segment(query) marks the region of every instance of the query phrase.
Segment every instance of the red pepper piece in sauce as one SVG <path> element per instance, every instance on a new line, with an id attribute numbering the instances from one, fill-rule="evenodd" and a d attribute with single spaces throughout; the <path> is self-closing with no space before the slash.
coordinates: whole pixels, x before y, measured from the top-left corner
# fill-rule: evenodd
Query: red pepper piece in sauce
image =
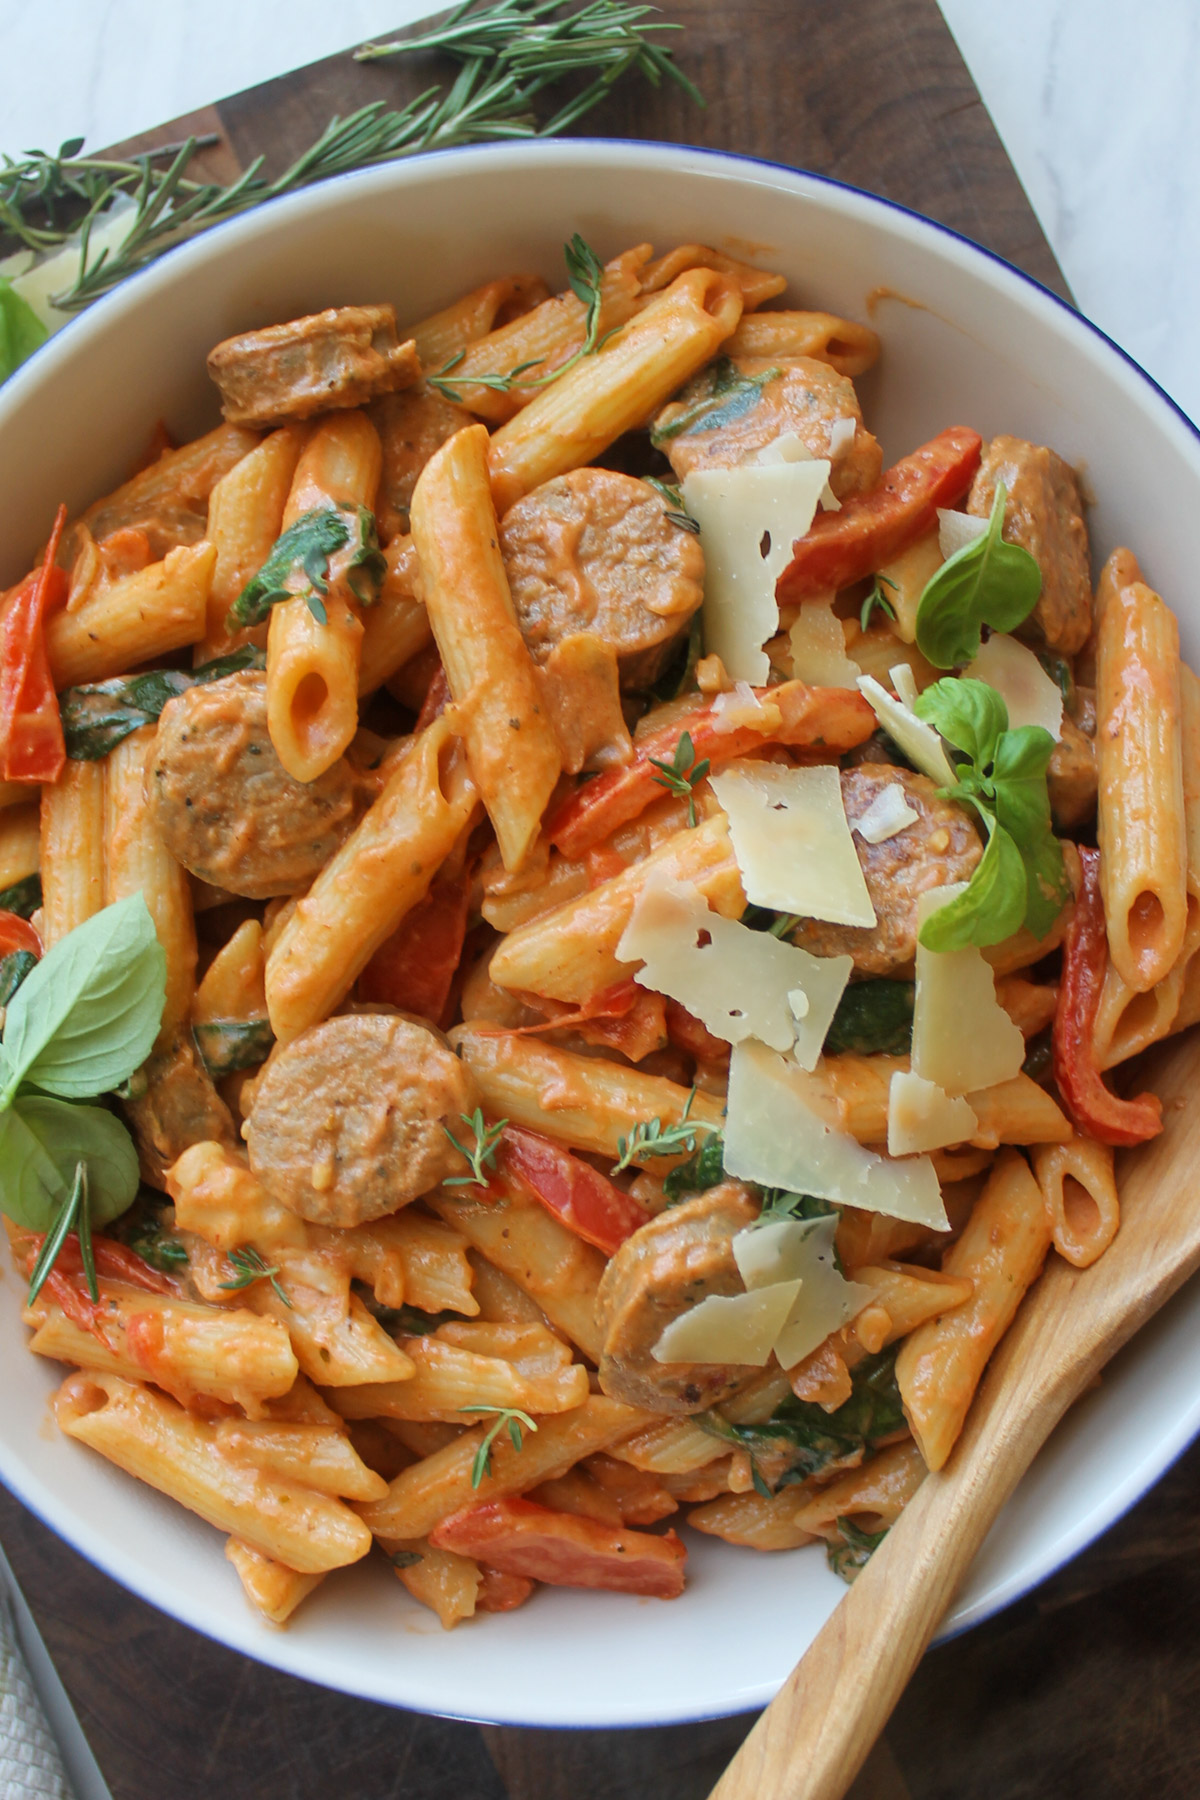
<path id="1" fill-rule="evenodd" d="M 661 1536 L 612 1526 L 581 1515 L 560 1513 L 524 1499 L 505 1499 L 472 1506 L 448 1517 L 430 1533 L 430 1544 L 472 1556 L 505 1573 L 558 1586 L 604 1589 L 667 1599 L 677 1597 L 683 1590 L 686 1549 L 673 1530 Z"/>
<path id="2" fill-rule="evenodd" d="M 1094 1027 L 1100 1003 L 1108 957 L 1106 926 L 1099 877 L 1100 852 L 1081 846 L 1082 883 L 1063 949 L 1062 975 L 1053 1029 L 1053 1071 L 1064 1103 L 1079 1130 L 1106 1145 L 1133 1146 L 1157 1135 L 1162 1131 L 1161 1101 L 1149 1092 L 1129 1101 L 1114 1095 L 1102 1081 L 1094 1046 Z"/>
<path id="3" fill-rule="evenodd" d="M 63 730 L 45 642 L 45 624 L 48 611 L 66 602 L 69 580 L 54 563 L 66 518 L 66 506 L 60 506 L 41 567 L 23 580 L 9 596 L 0 621 L 0 739 L 4 780 L 45 784 L 56 781 L 66 760 Z"/>
<path id="4" fill-rule="evenodd" d="M 978 432 L 953 426 L 885 471 L 878 488 L 844 500 L 840 511 L 820 512 L 807 534 L 793 545 L 793 559 L 778 580 L 776 592 L 779 602 L 792 604 L 848 586 L 879 569 L 937 523 L 937 509 L 952 507 L 966 494 L 980 462 L 982 442 Z"/>
<path id="5" fill-rule="evenodd" d="M 504 1130 L 498 1159 L 503 1174 L 517 1183 L 581 1239 L 610 1256 L 652 1216 L 637 1200 L 586 1162 L 542 1135 L 509 1124 Z"/>

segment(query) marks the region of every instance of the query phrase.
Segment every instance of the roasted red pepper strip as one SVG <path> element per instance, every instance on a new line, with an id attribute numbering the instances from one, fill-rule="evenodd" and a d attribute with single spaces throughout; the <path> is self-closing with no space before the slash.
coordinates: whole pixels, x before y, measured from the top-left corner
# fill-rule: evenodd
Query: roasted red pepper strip
<path id="1" fill-rule="evenodd" d="M 713 768 L 769 743 L 824 749 L 839 755 L 867 740 L 877 724 L 868 703 L 852 690 L 809 686 L 793 680 L 772 688 L 755 689 L 758 698 L 779 710 L 780 724 L 762 731 L 745 726 L 721 733 L 709 702 L 634 741 L 634 761 L 589 780 L 568 797 L 545 829 L 550 842 L 568 857 L 580 856 L 664 795 L 665 790 L 654 762 L 671 763 L 684 732 L 690 735 L 695 761 L 707 759 Z"/>
<path id="2" fill-rule="evenodd" d="M 1108 957 L 1106 928 L 1099 876 L 1100 852 L 1081 846 L 1082 883 L 1063 948 L 1062 973 L 1053 1030 L 1053 1070 L 1064 1104 L 1080 1131 L 1105 1144 L 1130 1147 L 1157 1135 L 1162 1131 L 1161 1100 L 1149 1092 L 1131 1101 L 1119 1098 L 1105 1086 L 1098 1067 L 1094 1045 L 1094 1027 L 1102 992 Z"/>
<path id="3" fill-rule="evenodd" d="M 40 958 L 43 952 L 43 946 L 39 934 L 27 920 L 9 911 L 0 911 L 0 958 L 21 951 L 27 951 Z"/>
<path id="4" fill-rule="evenodd" d="M 867 493 L 846 498 L 840 511 L 819 512 L 808 533 L 793 545 L 793 559 L 778 580 L 776 591 L 779 602 L 789 604 L 845 587 L 879 569 L 936 523 L 938 508 L 952 507 L 966 494 L 980 461 L 982 441 L 977 433 L 963 426 L 946 430 L 884 472 L 879 486 Z"/>
<path id="5" fill-rule="evenodd" d="M 543 1136 L 508 1124 L 502 1137 L 499 1160 L 503 1174 L 513 1179 L 580 1238 L 611 1256 L 652 1215 L 635 1199 L 587 1163 Z"/>
<path id="6" fill-rule="evenodd" d="M 94 1262 L 98 1276 L 121 1281 L 153 1293 L 174 1293 L 179 1285 L 153 1269 L 130 1248 L 98 1233 L 92 1240 Z M 71 1233 L 66 1238 L 55 1261 L 53 1273 L 61 1274 L 67 1280 L 84 1275 L 77 1234 Z M 42 1235 L 32 1234 L 28 1240 L 30 1267 L 40 1251 L 43 1240 Z"/>
<path id="7" fill-rule="evenodd" d="M 364 1002 L 390 1005 L 442 1025 L 463 951 L 469 907 L 469 883 L 463 879 L 453 882 L 435 882 L 424 899 L 406 917 L 370 960 L 359 980 L 359 995 Z"/>
<path id="8" fill-rule="evenodd" d="M 472 1506 L 450 1516 L 435 1528 L 428 1541 L 435 1546 L 472 1556 L 509 1575 L 544 1581 L 551 1585 L 611 1590 L 667 1599 L 677 1597 L 683 1590 L 686 1549 L 673 1530 L 660 1536 L 611 1526 L 589 1517 L 557 1512 L 524 1499 L 505 1499 Z"/>
<path id="9" fill-rule="evenodd" d="M 8 781 L 50 783 L 56 781 L 66 759 L 62 725 L 46 649 L 44 630 L 47 612 L 66 600 L 68 585 L 66 574 L 56 566 L 55 559 L 66 519 L 66 506 L 60 506 L 42 565 L 11 593 L 0 621 L 0 741 L 3 747 L 3 778 Z"/>

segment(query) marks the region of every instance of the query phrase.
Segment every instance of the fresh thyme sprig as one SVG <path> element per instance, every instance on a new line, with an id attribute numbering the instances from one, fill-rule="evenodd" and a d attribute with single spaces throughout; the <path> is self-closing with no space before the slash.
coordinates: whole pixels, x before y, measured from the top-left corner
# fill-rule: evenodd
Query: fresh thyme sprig
<path id="1" fill-rule="evenodd" d="M 477 1107 L 473 1115 L 459 1114 L 461 1119 L 474 1135 L 474 1146 L 469 1149 L 443 1124 L 443 1130 L 452 1145 L 471 1165 L 472 1175 L 447 1178 L 442 1184 L 447 1187 L 463 1185 L 478 1185 L 484 1188 L 489 1187 L 489 1177 L 485 1170 L 494 1168 L 498 1147 L 508 1119 L 502 1119 L 491 1127 L 486 1127 L 481 1108 Z"/>
<path id="2" fill-rule="evenodd" d="M 671 1155 L 685 1152 L 691 1156 L 697 1149 L 697 1133 L 709 1133 L 714 1129 L 707 1122 L 689 1119 L 696 1091 L 693 1086 L 678 1122 L 665 1127 L 659 1117 L 636 1124 L 630 1134 L 618 1138 L 619 1159 L 609 1172 L 614 1175 L 649 1157 Z"/>
<path id="3" fill-rule="evenodd" d="M 896 616 L 894 606 L 882 592 L 883 584 L 897 592 L 895 582 L 880 573 L 876 575 L 875 583 L 863 602 L 860 614 L 860 625 L 863 632 L 867 630 L 874 611 L 878 608 L 890 619 L 895 620 Z"/>
<path id="4" fill-rule="evenodd" d="M 507 373 L 486 373 L 467 376 L 467 383 L 505 394 L 518 386 L 535 390 L 550 385 L 599 347 L 598 332 L 603 297 L 602 286 L 604 270 L 599 258 L 578 232 L 570 240 L 563 248 L 569 286 L 586 309 L 584 341 L 572 355 L 546 375 L 527 381 L 521 379 L 527 371 L 540 365 L 542 358 L 522 362 Z M 460 351 L 435 374 L 427 377 L 427 383 L 445 398 L 462 405 L 463 394 L 447 382 L 446 377 L 464 361 L 466 351 Z"/>
<path id="5" fill-rule="evenodd" d="M 681 734 L 672 762 L 649 758 L 654 769 L 659 771 L 651 778 L 673 794 L 688 799 L 688 826 L 695 827 L 697 823 L 694 788 L 709 773 L 710 758 L 696 759 L 691 734 L 686 731 Z"/>
<path id="6" fill-rule="evenodd" d="M 468 143 L 560 134 L 598 104 L 626 72 L 638 71 L 655 86 L 670 78 L 701 105 L 702 96 L 652 35 L 681 28 L 646 20 L 654 7 L 598 0 L 573 11 L 572 0 L 494 0 L 483 7 L 458 6 L 445 23 L 418 37 L 365 46 L 356 54 L 364 60 L 442 50 L 462 65 L 450 86 L 431 86 L 397 111 L 377 101 L 331 122 L 312 145 L 275 180 L 264 178 L 261 156 L 230 186 L 188 178 L 186 170 L 203 140 L 193 136 L 166 151 L 121 161 L 81 157 L 82 139 L 67 141 L 55 157 L 42 152 L 0 162 L 0 230 L 11 232 L 26 246 L 42 254 L 80 233 L 81 257 L 77 279 L 52 301 L 61 311 L 78 311 L 173 247 L 265 201 L 354 169 Z M 568 72 L 595 72 L 595 79 L 541 125 L 532 109 L 535 97 Z M 121 195 L 134 203 L 130 230 L 119 245 L 90 253 L 91 230 Z"/>
<path id="7" fill-rule="evenodd" d="M 539 1426 L 526 1412 L 516 1408 L 479 1404 L 460 1407 L 460 1411 L 466 1413 L 496 1415 L 493 1423 L 480 1442 L 472 1464 L 471 1484 L 473 1489 L 479 1487 L 491 1470 L 491 1455 L 493 1444 L 506 1425 L 515 1451 L 519 1452 L 523 1448 L 522 1426 L 535 1433 Z"/>
<path id="8" fill-rule="evenodd" d="M 44 1240 L 32 1271 L 26 1305 L 32 1306 L 49 1276 L 70 1232 L 76 1229 L 79 1239 L 81 1260 L 91 1300 L 95 1303 L 99 1298 L 92 1242 L 87 1164 L 81 1159 L 76 1164 L 72 1186 Z"/>
<path id="9" fill-rule="evenodd" d="M 698 521 L 687 511 L 680 489 L 676 486 L 658 477 L 646 477 L 647 484 L 656 490 L 660 496 L 667 504 L 666 518 L 678 527 L 696 535 L 701 531 Z"/>
<path id="10" fill-rule="evenodd" d="M 280 1300 L 291 1310 L 292 1305 L 278 1279 L 279 1269 L 277 1265 L 268 1265 L 258 1250 L 251 1245 L 229 1251 L 229 1259 L 238 1271 L 237 1279 L 219 1284 L 223 1291 L 240 1291 L 263 1279 L 267 1279 Z"/>

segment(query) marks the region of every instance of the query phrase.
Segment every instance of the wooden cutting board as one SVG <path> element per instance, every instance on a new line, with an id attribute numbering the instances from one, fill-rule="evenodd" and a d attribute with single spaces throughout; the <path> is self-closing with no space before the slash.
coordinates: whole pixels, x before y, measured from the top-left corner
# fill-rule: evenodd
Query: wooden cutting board
<path id="1" fill-rule="evenodd" d="M 2 1492 L 0 1534 L 116 1800 L 397 1800 L 701 1800 L 750 1725 L 749 1718 L 637 1732 L 479 1730 L 348 1699 L 254 1664 L 161 1616 L 91 1568 Z M 1087 1793 L 1089 1800 L 1166 1800 L 1198 1791 L 1200 1654 L 1192 1627 L 1200 1594 L 1200 1530 L 1195 1511 L 1200 1453 L 1193 1453 L 1121 1526 L 1028 1600 L 953 1645 L 930 1653 L 854 1791 L 854 1800 L 1044 1800 Z M 665 0 L 666 15 L 685 24 L 677 56 L 709 100 L 701 111 L 672 86 L 658 92 L 629 80 L 583 125 L 588 135 L 698 143 L 812 169 L 896 200 L 963 232 L 1069 297 L 1060 272 L 934 0 Z M 226 181 L 261 151 L 271 172 L 283 168 L 330 120 L 378 97 L 397 104 L 447 73 L 435 58 L 408 65 L 358 65 L 343 55 L 165 124 L 124 148 L 145 148 L 204 131 L 220 135 L 203 160 L 212 175 Z"/>

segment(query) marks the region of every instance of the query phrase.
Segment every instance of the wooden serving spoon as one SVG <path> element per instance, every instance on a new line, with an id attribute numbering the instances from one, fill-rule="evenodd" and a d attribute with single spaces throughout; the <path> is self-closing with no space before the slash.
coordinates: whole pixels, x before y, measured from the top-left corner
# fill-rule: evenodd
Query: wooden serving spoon
<path id="1" fill-rule="evenodd" d="M 1163 1135 L 1117 1160 L 1123 1219 L 1115 1241 L 1092 1270 L 1076 1270 L 1053 1254 L 993 1359 L 957 1447 L 943 1471 L 930 1474 L 749 1735 L 712 1793 L 711 1800 L 840 1800 L 882 1730 L 1001 1507 L 1058 1421 L 1110 1358 L 1200 1265 L 1200 1033 L 1159 1052 L 1144 1074 L 1164 1102 Z"/>

